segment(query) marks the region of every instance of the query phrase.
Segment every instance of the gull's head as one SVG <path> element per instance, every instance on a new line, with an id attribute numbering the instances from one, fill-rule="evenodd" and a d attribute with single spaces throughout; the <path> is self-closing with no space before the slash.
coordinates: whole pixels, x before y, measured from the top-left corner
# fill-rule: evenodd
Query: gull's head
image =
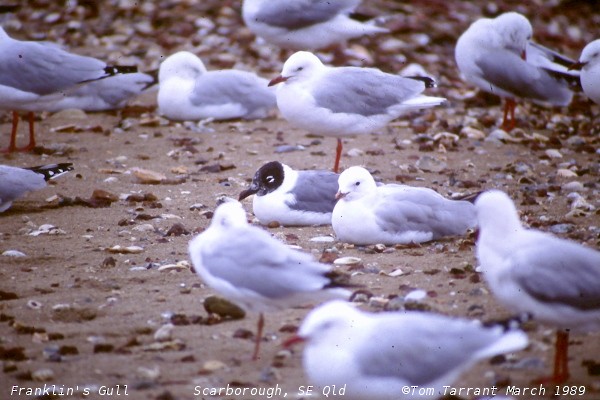
<path id="1" fill-rule="evenodd" d="M 291 169 L 287 166 L 277 161 L 273 161 L 265 164 L 258 169 L 254 176 L 249 188 L 241 192 L 239 196 L 240 201 L 249 196 L 255 194 L 259 196 L 263 196 L 278 189 L 283 183 L 285 175 L 285 171 Z"/>
<path id="2" fill-rule="evenodd" d="M 349 200 L 360 198 L 372 192 L 377 186 L 375 181 L 370 173 L 365 168 L 358 166 L 354 166 L 347 169 L 341 173 L 338 179 L 338 191 L 336 195 L 337 200 L 343 198 Z"/>
<path id="3" fill-rule="evenodd" d="M 583 50 L 579 59 L 578 64 L 584 69 L 590 68 L 596 65 L 600 65 L 600 38 L 591 42 L 585 46 Z"/>
<path id="4" fill-rule="evenodd" d="M 324 66 L 317 56 L 312 53 L 305 51 L 299 51 L 290 56 L 286 62 L 284 63 L 281 75 L 275 78 L 269 82 L 269 86 L 272 86 L 276 84 L 291 81 L 301 80 L 310 78 L 316 72 Z"/>
<path id="5" fill-rule="evenodd" d="M 341 339 L 339 335 L 345 330 L 353 328 L 355 326 L 360 329 L 363 316 L 352 304 L 341 300 L 332 300 L 316 308 L 307 315 L 301 325 L 296 335 L 286 341 L 284 344 L 287 347 L 297 342 L 302 341 L 312 342 L 325 341 L 329 338 L 339 340 Z"/>
<path id="6" fill-rule="evenodd" d="M 493 20 L 493 25 L 495 30 L 498 34 L 502 42 L 504 47 L 515 52 L 525 59 L 525 52 L 528 42 L 531 40 L 533 32 L 531 24 L 527 18 L 520 14 L 515 12 L 509 12 L 500 15 Z"/>
<path id="7" fill-rule="evenodd" d="M 180 51 L 166 58 L 161 64 L 159 68 L 159 82 L 163 82 L 172 78 L 178 78 L 188 80 L 194 80 L 199 76 L 207 71 L 202 61 L 198 57 L 191 53 L 186 51 Z"/>
<path id="8" fill-rule="evenodd" d="M 246 217 L 246 213 L 239 201 L 229 200 L 222 204 L 215 210 L 210 227 L 215 227 L 225 229 L 236 227 L 243 227 L 249 225 Z"/>
<path id="9" fill-rule="evenodd" d="M 503 240 L 502 238 L 515 232 L 522 228 L 516 207 L 510 197 L 504 192 L 497 190 L 491 190 L 485 192 L 478 196 L 475 202 L 475 207 L 477 215 L 479 229 L 481 233 L 489 232 L 498 237 L 498 240 Z"/>

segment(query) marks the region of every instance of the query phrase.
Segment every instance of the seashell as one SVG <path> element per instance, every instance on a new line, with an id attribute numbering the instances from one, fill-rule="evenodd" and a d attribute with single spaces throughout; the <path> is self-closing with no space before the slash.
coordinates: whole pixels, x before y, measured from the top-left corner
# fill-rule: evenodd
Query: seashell
<path id="1" fill-rule="evenodd" d="M 2 256 L 11 257 L 26 257 L 26 254 L 20 251 L 16 250 L 7 250 L 1 253 Z"/>
<path id="2" fill-rule="evenodd" d="M 309 241 L 314 242 L 333 242 L 336 240 L 331 236 L 318 236 L 316 237 L 310 238 Z"/>
<path id="3" fill-rule="evenodd" d="M 358 264 L 362 262 L 362 259 L 357 257 L 347 256 L 345 257 L 338 258 L 332 262 L 336 265 L 354 265 Z"/>

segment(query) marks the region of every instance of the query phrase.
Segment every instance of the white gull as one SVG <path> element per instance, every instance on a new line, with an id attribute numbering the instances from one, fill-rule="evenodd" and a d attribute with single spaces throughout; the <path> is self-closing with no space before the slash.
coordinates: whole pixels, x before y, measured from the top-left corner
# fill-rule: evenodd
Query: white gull
<path id="1" fill-rule="evenodd" d="M 189 254 L 196 271 L 206 284 L 246 309 L 260 312 L 259 317 L 253 359 L 257 359 L 264 322 L 263 312 L 335 297 L 346 297 L 350 294 L 344 289 L 330 287 L 335 286 L 330 277 L 331 270 L 329 266 L 319 263 L 309 254 L 292 249 L 272 237 L 263 229 L 249 225 L 242 205 L 235 200 L 221 204 L 216 210 L 209 228 L 189 242 Z"/>
<path id="2" fill-rule="evenodd" d="M 386 73 L 374 68 L 346 67 L 331 67 L 324 65 L 313 53 L 301 51 L 292 55 L 284 64 L 281 75 L 271 81 L 269 85 L 279 84 L 277 91 L 277 105 L 283 117 L 296 127 L 305 129 L 315 134 L 338 137 L 334 172 L 338 171 L 342 145 L 340 137 L 371 133 L 383 128 L 388 123 L 409 111 L 436 106 L 444 102 L 444 98 L 430 97 L 420 94 L 428 87 L 434 86 L 433 79 L 424 77 L 403 77 Z"/>
<path id="3" fill-rule="evenodd" d="M 511 199 L 504 192 L 493 190 L 481 194 L 475 202 L 479 226 L 479 234 L 476 250 L 478 262 L 486 280 L 497 299 L 512 310 L 532 314 L 534 319 L 558 328 L 552 380 L 558 383 L 568 379 L 568 332 L 600 330 L 600 252 L 572 241 L 561 239 L 544 232 L 525 228 L 521 225 L 517 211 Z"/>
<path id="4" fill-rule="evenodd" d="M 533 31 L 530 22 L 522 15 L 515 12 L 507 12 L 493 19 L 482 18 L 474 22 L 458 39 L 455 49 L 455 58 L 463 79 L 490 93 L 497 95 L 505 99 L 504 119 L 502 125 L 503 129 L 510 130 L 515 126 L 514 112 L 517 99 L 524 99 L 535 103 L 562 106 L 568 105 L 572 98 L 571 81 L 578 81 L 578 74 L 568 70 L 568 64 L 574 62 L 553 51 L 530 41 Z"/>
<path id="5" fill-rule="evenodd" d="M 238 70 L 225 70 L 207 71 L 201 59 L 189 52 L 181 51 L 170 56 L 161 63 L 159 70 L 159 90 L 157 99 L 158 103 L 159 113 L 172 120 L 197 120 L 211 118 L 217 120 L 238 119 L 255 119 L 267 117 L 272 109 L 276 107 L 275 93 L 267 87 L 268 81 L 250 72 Z"/>
<path id="6" fill-rule="evenodd" d="M 527 346 L 527 336 L 519 330 L 505 332 L 499 327 L 484 328 L 478 322 L 421 312 L 383 312 L 375 314 L 360 311 L 349 303 L 338 301 L 331 301 L 309 312 L 296 335 L 285 342 L 288 346 L 298 341 L 306 341 L 303 357 L 304 369 L 310 381 L 321 389 L 326 386 L 346 389 L 343 398 L 353 400 L 437 399 L 443 397 L 445 386 L 450 386 L 460 375 L 482 359 L 520 350 Z"/>
<path id="7" fill-rule="evenodd" d="M 297 50 L 312 50 L 325 48 L 337 43 L 362 36 L 388 32 L 385 28 L 376 26 L 371 23 L 363 23 L 351 18 L 350 15 L 360 3 L 360 0 L 244 0 L 242 8 L 242 15 L 245 23 L 249 29 L 266 41 L 282 48 Z"/>
<path id="8" fill-rule="evenodd" d="M 475 207 L 469 201 L 447 199 L 432 189 L 393 184 L 377 185 L 370 173 L 365 168 L 353 166 L 344 171 L 339 177 L 338 200 L 332 215 L 332 225 L 338 239 L 344 242 L 362 245 L 375 244 L 401 244 L 425 242 L 447 236 L 465 234 L 468 229 L 476 225 Z"/>

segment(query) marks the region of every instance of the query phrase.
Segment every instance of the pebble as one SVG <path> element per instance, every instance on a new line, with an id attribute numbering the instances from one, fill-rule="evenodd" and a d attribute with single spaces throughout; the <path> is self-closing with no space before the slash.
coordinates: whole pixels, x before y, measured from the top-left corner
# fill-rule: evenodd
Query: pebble
<path id="1" fill-rule="evenodd" d="M 106 249 L 107 251 L 111 253 L 126 254 L 135 254 L 142 253 L 145 249 L 139 246 L 129 246 L 125 247 L 118 245 L 116 245 Z"/>
<path id="2" fill-rule="evenodd" d="M 404 298 L 405 302 L 408 301 L 418 301 L 424 299 L 427 295 L 426 291 L 425 291 L 421 289 L 417 289 L 408 293 Z"/>
<path id="3" fill-rule="evenodd" d="M 572 181 L 562 185 L 561 189 L 565 191 L 574 192 L 581 192 L 586 190 L 584 186 L 581 182 L 577 181 Z"/>
<path id="4" fill-rule="evenodd" d="M 444 162 L 435 157 L 428 155 L 424 155 L 418 159 L 415 165 L 419 169 L 426 172 L 431 172 L 438 173 L 442 171 L 447 168 L 447 163 Z"/>
<path id="5" fill-rule="evenodd" d="M 309 241 L 314 242 L 333 242 L 336 240 L 331 236 L 316 236 L 318 237 L 313 237 L 309 239 Z"/>
<path id="6" fill-rule="evenodd" d="M 211 373 L 220 370 L 224 369 L 228 366 L 223 362 L 218 360 L 209 360 L 205 362 L 204 362 L 201 369 L 201 372 L 207 373 Z"/>
<path id="7" fill-rule="evenodd" d="M 560 168 L 562 169 L 558 169 L 557 173 L 557 177 L 560 178 L 574 178 L 578 176 L 576 173 L 568 169 Z"/>
<path id="8" fill-rule="evenodd" d="M 11 257 L 16 257 L 14 258 L 22 257 L 26 257 L 26 254 L 20 251 L 16 250 L 7 250 L 1 253 L 2 256 Z"/>
<path id="9" fill-rule="evenodd" d="M 560 159 L 558 158 L 563 158 L 562 154 L 557 150 L 555 149 L 547 149 L 545 152 L 545 153 L 549 158 Z"/>
<path id="10" fill-rule="evenodd" d="M 355 157 L 362 156 L 366 153 L 362 150 L 357 148 L 352 148 L 347 151 L 346 155 L 350 157 Z"/>
<path id="11" fill-rule="evenodd" d="M 54 379 L 54 371 L 48 368 L 43 368 L 32 372 L 31 376 L 34 381 L 43 382 L 49 381 L 53 379 Z"/>
<path id="12" fill-rule="evenodd" d="M 180 270 L 189 270 L 191 266 L 189 262 L 184 260 L 183 260 L 173 264 L 166 264 L 159 267 L 158 266 L 158 271 Z"/>
<path id="13" fill-rule="evenodd" d="M 358 264 L 362 262 L 362 259 L 357 257 L 348 256 L 346 257 L 341 257 L 334 260 L 333 263 L 336 265 L 354 265 Z"/>
<path id="14" fill-rule="evenodd" d="M 132 174 L 136 177 L 139 182 L 143 184 L 157 184 L 162 182 L 167 179 L 165 175 L 161 173 L 150 170 L 135 167 L 130 170 Z"/>
<path id="15" fill-rule="evenodd" d="M 204 307 L 207 312 L 212 314 L 216 314 L 224 318 L 229 317 L 233 319 L 240 319 L 245 317 L 245 311 L 241 308 L 228 300 L 218 296 L 208 296 L 204 301 Z"/>
<path id="16" fill-rule="evenodd" d="M 168 341 L 172 339 L 172 332 L 174 328 L 174 324 L 168 323 L 163 325 L 154 333 L 154 340 L 161 342 Z"/>
<path id="17" fill-rule="evenodd" d="M 468 138 L 476 140 L 484 140 L 486 135 L 483 131 L 467 126 L 466 126 L 461 129 L 460 134 L 461 136 L 465 136 Z"/>

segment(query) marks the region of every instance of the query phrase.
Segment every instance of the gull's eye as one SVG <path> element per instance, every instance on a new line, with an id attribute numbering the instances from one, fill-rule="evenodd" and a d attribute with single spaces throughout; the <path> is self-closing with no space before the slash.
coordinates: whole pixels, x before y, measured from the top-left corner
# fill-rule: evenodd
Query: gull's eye
<path id="1" fill-rule="evenodd" d="M 275 178 L 271 175 L 267 177 L 266 180 L 269 183 L 273 183 L 275 180 Z"/>
<path id="2" fill-rule="evenodd" d="M 297 71 L 301 71 L 305 68 L 301 66 L 297 68 Z"/>
<path id="3" fill-rule="evenodd" d="M 359 186 L 360 185 L 360 181 L 357 181 L 355 184 L 355 186 Z"/>

